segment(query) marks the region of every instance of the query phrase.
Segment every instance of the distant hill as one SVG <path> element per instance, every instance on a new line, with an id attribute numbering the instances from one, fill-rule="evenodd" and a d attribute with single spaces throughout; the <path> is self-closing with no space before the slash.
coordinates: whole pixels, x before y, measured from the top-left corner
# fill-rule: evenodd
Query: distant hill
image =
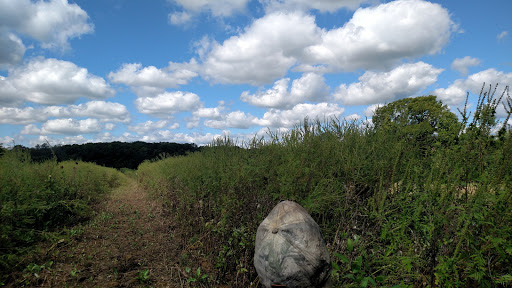
<path id="1" fill-rule="evenodd" d="M 196 144 L 184 144 L 164 142 L 156 143 L 149 143 L 137 141 L 128 143 L 124 142 L 94 143 L 79 144 L 56 146 L 51 147 L 47 144 L 39 145 L 33 148 L 25 148 L 29 149 L 33 161 L 38 162 L 50 159 L 55 155 L 58 161 L 75 160 L 81 160 L 87 162 L 92 162 L 102 166 L 110 167 L 119 169 L 122 168 L 136 169 L 142 161 L 155 159 L 161 156 L 176 156 L 200 150 Z"/>

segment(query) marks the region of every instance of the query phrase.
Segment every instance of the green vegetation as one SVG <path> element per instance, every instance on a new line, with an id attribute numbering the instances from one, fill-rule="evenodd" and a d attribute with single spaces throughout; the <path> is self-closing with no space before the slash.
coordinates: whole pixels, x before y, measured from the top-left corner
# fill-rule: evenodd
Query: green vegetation
<path id="1" fill-rule="evenodd" d="M 512 283 L 512 142 L 510 127 L 496 121 L 496 110 L 502 99 L 507 101 L 506 111 L 511 115 L 512 101 L 506 88 L 500 98 L 494 98 L 495 91 L 482 92 L 475 112 L 472 116 L 464 109 L 461 122 L 432 96 L 400 100 L 377 110 L 373 125 L 363 122 L 348 122 L 335 119 L 325 122 L 305 120 L 302 125 L 283 135 L 271 133 L 269 142 L 259 138 L 239 146 L 230 139 L 218 139 L 199 153 L 140 164 L 138 171 L 140 183 L 156 197 L 163 200 L 177 221 L 174 236 L 181 249 L 180 267 L 196 267 L 200 262 L 202 279 L 212 286 L 227 284 L 237 287 L 256 287 L 257 277 L 253 264 L 254 242 L 257 226 L 280 200 L 294 200 L 306 208 L 322 229 L 333 263 L 333 283 L 335 287 L 510 287 Z M 199 279 L 194 274 L 190 279 Z"/>
<path id="2" fill-rule="evenodd" d="M 27 263 L 30 253 L 38 249 L 37 243 L 45 240 L 54 241 L 56 245 L 66 237 L 71 237 L 80 233 L 79 225 L 72 229 L 63 229 L 70 227 L 90 218 L 93 212 L 92 206 L 109 190 L 120 185 L 124 179 L 124 175 L 116 170 L 99 166 L 89 163 L 70 161 L 57 163 L 54 159 L 41 163 L 32 162 L 29 153 L 20 149 L 2 150 L 3 155 L 0 156 L 0 248 L 0 283 L 5 282 L 9 273 L 15 270 L 23 270 L 24 266 L 29 273 L 38 273 L 43 269 L 49 269 L 51 263 L 44 265 L 37 265 L 33 263 Z"/>
<path id="3" fill-rule="evenodd" d="M 66 145 L 50 147 L 48 143 L 37 145 L 33 148 L 27 148 L 20 146 L 16 146 L 22 149 L 29 150 L 31 157 L 34 162 L 41 162 L 56 158 L 57 161 L 78 160 L 94 163 L 103 166 L 119 169 L 125 168 L 130 169 L 135 169 L 145 160 L 151 160 L 160 157 L 165 157 L 181 155 L 185 155 L 190 152 L 198 151 L 200 149 L 194 144 L 162 143 L 149 143 L 139 141 L 130 143 L 121 142 L 99 143 L 93 143 Z"/>

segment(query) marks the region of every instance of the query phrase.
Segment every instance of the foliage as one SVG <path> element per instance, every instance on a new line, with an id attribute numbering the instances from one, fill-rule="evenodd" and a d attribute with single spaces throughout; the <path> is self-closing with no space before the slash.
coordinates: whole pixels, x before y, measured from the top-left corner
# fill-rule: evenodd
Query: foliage
<path id="1" fill-rule="evenodd" d="M 512 139 L 509 126 L 496 136 L 498 121 L 493 121 L 498 101 L 490 100 L 487 95 L 481 95 L 475 121 L 464 110 L 461 122 L 432 96 L 400 100 L 379 109 L 372 125 L 333 119 L 327 122 L 305 120 L 300 126 L 285 134 L 270 133 L 270 140 L 254 139 L 249 143 L 236 143 L 230 138 L 218 139 L 200 152 L 140 165 L 138 171 L 140 183 L 156 197 L 162 199 L 177 218 L 176 239 L 182 239 L 183 255 L 179 266 L 188 267 L 193 263 L 214 263 L 201 266 L 211 285 L 229 284 L 235 287 L 254 287 L 257 276 L 252 264 L 255 236 L 258 225 L 281 199 L 294 200 L 306 208 L 322 229 L 333 263 L 334 287 L 503 287 L 511 285 L 512 249 Z M 508 93 L 503 99 L 511 101 Z"/>
<path id="2" fill-rule="evenodd" d="M 89 218 L 92 212 L 91 205 L 100 200 L 104 193 L 115 187 L 119 186 L 124 176 L 116 170 L 97 166 L 89 163 L 69 161 L 59 163 L 54 160 L 47 161 L 42 163 L 33 163 L 27 151 L 19 149 L 13 149 L 5 152 L 0 158 L 0 248 L 0 271 L 4 272 L 0 276 L 2 282 L 10 271 L 24 264 L 24 256 L 30 251 L 34 249 L 36 244 L 41 241 L 54 239 L 62 228 L 76 224 Z"/>
<path id="3" fill-rule="evenodd" d="M 377 109 L 372 119 L 372 121 L 376 128 L 384 130 L 388 133 L 392 133 L 395 137 L 408 140 L 407 142 L 423 150 L 423 154 L 428 153 L 427 149 L 432 147 L 434 143 L 445 145 L 452 143 L 456 139 L 460 125 L 455 114 L 449 111 L 448 107 L 437 100 L 434 95 L 411 98 L 406 98 L 395 101 Z"/>
<path id="4" fill-rule="evenodd" d="M 130 143 L 117 142 L 105 143 L 93 143 L 66 145 L 51 147 L 46 143 L 39 145 L 33 148 L 23 148 L 29 150 L 33 161 L 38 162 L 46 161 L 55 157 L 58 161 L 77 160 L 95 163 L 99 165 L 119 169 L 123 168 L 136 169 L 139 164 L 146 160 L 152 160 L 161 157 L 184 155 L 187 153 L 197 151 L 199 148 L 194 144 L 163 143 L 147 143 L 138 141 Z"/>

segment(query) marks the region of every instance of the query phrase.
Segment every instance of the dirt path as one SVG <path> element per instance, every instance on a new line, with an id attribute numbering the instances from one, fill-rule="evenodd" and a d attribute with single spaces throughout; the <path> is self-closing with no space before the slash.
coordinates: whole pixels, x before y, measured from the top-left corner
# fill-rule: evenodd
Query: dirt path
<path id="1" fill-rule="evenodd" d="M 76 235 L 70 240 L 59 243 L 42 251 L 46 257 L 45 267 L 37 273 L 31 273 L 28 279 L 32 287 L 183 287 L 181 283 L 185 282 L 176 264 L 179 256 L 177 249 L 173 242 L 172 220 L 170 215 L 163 209 L 161 204 L 150 199 L 145 191 L 139 188 L 135 180 L 112 193 L 97 209 L 98 215 L 88 224 L 74 228 Z"/>

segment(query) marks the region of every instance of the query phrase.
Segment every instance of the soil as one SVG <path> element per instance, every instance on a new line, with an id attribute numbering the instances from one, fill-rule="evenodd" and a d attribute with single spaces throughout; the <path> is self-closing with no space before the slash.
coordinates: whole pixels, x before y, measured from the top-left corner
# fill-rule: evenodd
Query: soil
<path id="1" fill-rule="evenodd" d="M 74 236 L 67 239 L 61 239 L 54 244 L 43 245 L 37 260 L 38 269 L 26 270 L 18 275 L 16 280 L 8 285 L 14 287 L 186 287 L 186 276 L 177 265 L 180 253 L 178 246 L 173 242 L 173 222 L 172 215 L 165 210 L 159 202 L 151 199 L 146 191 L 138 187 L 135 180 L 106 196 L 105 200 L 96 207 L 96 216 L 87 224 L 74 227 L 70 230 Z"/>

